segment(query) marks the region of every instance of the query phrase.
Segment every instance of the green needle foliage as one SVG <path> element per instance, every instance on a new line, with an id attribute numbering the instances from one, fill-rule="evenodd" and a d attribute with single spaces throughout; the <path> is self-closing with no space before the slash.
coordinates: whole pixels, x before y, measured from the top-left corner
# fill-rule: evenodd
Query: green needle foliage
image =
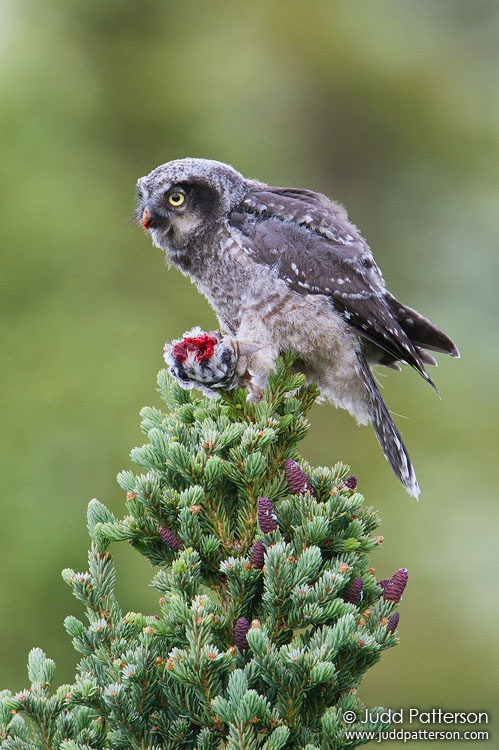
<path id="1" fill-rule="evenodd" d="M 15 695 L 8 691 L 0 693 L 0 747 L 10 750 L 164 749 L 195 748 L 199 750 L 318 750 L 356 747 L 364 741 L 346 739 L 345 730 L 386 730 L 386 724 L 344 724 L 344 711 L 365 715 L 357 691 L 366 671 L 379 660 L 382 651 L 395 645 L 398 614 L 393 617 L 406 579 L 405 571 L 377 586 L 367 555 L 380 544 L 378 515 L 365 504 L 345 466 L 312 469 L 297 457 L 297 444 L 308 432 L 306 415 L 319 393 L 313 386 L 304 386 L 303 377 L 294 373 L 292 355 L 282 358 L 261 403 L 248 403 L 244 391 L 233 391 L 216 400 L 199 399 L 172 380 L 166 371 L 160 372 L 157 385 L 169 411 L 143 408 L 142 427 L 148 442 L 131 453 L 143 473 L 122 472 L 117 479 L 126 492 L 127 516 L 120 521 L 96 499 L 88 507 L 88 526 L 91 538 L 88 572 L 63 571 L 63 577 L 86 608 L 86 623 L 70 615 L 64 625 L 81 657 L 74 683 L 53 689 L 55 664 L 38 648 L 30 652 L 28 670 L 31 687 Z M 122 613 L 114 592 L 115 571 L 109 543 L 125 539 L 159 569 L 151 583 L 160 594 L 160 614 Z"/>

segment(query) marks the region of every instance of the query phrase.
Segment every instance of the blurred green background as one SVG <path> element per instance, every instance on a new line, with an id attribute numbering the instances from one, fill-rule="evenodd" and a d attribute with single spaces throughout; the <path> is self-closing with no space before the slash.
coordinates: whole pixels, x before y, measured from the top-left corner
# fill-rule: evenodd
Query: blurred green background
<path id="1" fill-rule="evenodd" d="M 27 683 L 26 652 L 37 644 L 56 660 L 58 683 L 71 680 L 77 658 L 61 625 L 65 614 L 82 612 L 59 576 L 62 567 L 86 568 L 85 512 L 88 500 L 94 495 L 122 516 L 124 498 L 114 479 L 119 469 L 130 468 L 129 449 L 142 442 L 137 411 L 145 404 L 160 404 L 154 385 L 164 342 L 197 324 L 209 329 L 216 321 L 206 302 L 180 273 L 166 270 L 163 255 L 131 220 L 136 179 L 162 162 L 187 155 L 228 161 L 245 174 L 272 183 L 320 189 L 344 203 L 373 248 L 390 289 L 406 303 L 423 311 L 455 339 L 463 353 L 460 362 L 441 357 L 436 377 L 441 400 L 412 372 L 388 374 L 384 392 L 406 439 L 423 489 L 419 504 L 408 497 L 392 475 L 369 429 L 356 427 L 350 416 L 329 406 L 316 407 L 302 454 L 315 465 L 349 462 L 369 502 L 381 510 L 385 545 L 372 559 L 380 578 L 408 566 L 410 581 L 401 609 L 400 646 L 387 654 L 367 678 L 361 695 L 369 705 L 497 712 L 499 656 L 497 643 L 499 530 L 497 441 L 499 166 L 499 7 L 494 0 L 344 1 L 161 2 L 154 0 L 1 0 L 0 7 L 2 306 L 0 625 L 0 688 L 22 689 Z M 157 612 L 156 596 L 147 586 L 153 570 L 127 546 L 115 544 L 122 608 Z"/>

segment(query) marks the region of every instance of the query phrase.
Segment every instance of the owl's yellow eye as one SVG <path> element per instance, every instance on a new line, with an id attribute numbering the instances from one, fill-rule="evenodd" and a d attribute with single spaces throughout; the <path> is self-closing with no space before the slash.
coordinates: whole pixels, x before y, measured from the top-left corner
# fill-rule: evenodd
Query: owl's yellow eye
<path id="1" fill-rule="evenodd" d="M 167 194 L 167 199 L 170 205 L 176 208 L 182 206 L 185 201 L 185 194 L 178 190 L 173 190 Z"/>

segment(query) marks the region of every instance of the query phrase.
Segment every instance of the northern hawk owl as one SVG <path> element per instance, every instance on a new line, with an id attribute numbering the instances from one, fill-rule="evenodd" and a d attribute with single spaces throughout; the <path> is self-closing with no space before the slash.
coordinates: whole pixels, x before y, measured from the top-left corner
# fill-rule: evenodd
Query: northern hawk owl
<path id="1" fill-rule="evenodd" d="M 312 190 L 276 187 L 245 177 L 230 166 L 213 160 L 186 158 L 163 164 L 138 181 L 138 218 L 151 236 L 153 243 L 166 252 L 167 261 L 193 281 L 215 310 L 220 325 L 245 356 L 249 398 L 259 398 L 280 353 L 291 348 L 297 355 L 297 367 L 337 406 L 348 410 L 360 424 L 371 422 L 385 456 L 410 495 L 419 495 L 418 483 L 404 443 L 376 385 L 370 366 L 380 364 L 399 370 L 398 362 L 410 364 L 433 386 L 424 365 L 436 363 L 426 349 L 459 357 L 459 352 L 449 337 L 416 311 L 400 303 L 387 289 L 371 250 L 340 204 Z"/>

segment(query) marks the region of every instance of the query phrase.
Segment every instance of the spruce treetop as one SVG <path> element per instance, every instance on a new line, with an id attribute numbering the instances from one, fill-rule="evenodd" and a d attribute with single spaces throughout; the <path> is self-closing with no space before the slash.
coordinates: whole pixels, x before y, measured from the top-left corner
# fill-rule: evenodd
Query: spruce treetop
<path id="1" fill-rule="evenodd" d="M 145 444 L 131 451 L 141 473 L 123 472 L 117 478 L 126 495 L 126 515 L 120 519 L 96 499 L 88 505 L 88 528 L 92 542 L 87 573 L 65 570 L 62 575 L 86 610 L 87 622 L 70 615 L 64 625 L 81 657 L 73 684 L 53 689 L 55 664 L 38 648 L 29 657 L 30 688 L 15 695 L 5 690 L 0 699 L 0 748 L 7 750 L 167 749 L 230 750 L 306 750 L 354 747 L 363 740 L 346 740 L 345 731 L 357 728 L 343 721 L 346 710 L 365 715 L 357 691 L 367 670 L 379 660 L 383 651 L 397 644 L 398 605 L 408 578 L 404 568 L 378 584 L 368 557 L 380 545 L 378 513 L 366 505 L 348 468 L 340 463 L 331 468 L 313 468 L 297 454 L 297 445 L 310 428 L 306 417 L 319 392 L 314 386 L 305 386 L 303 376 L 293 372 L 293 355 L 283 356 L 260 403 L 248 403 L 244 390 L 222 391 L 218 399 L 207 400 L 181 388 L 166 371 L 159 372 L 158 387 L 168 411 L 146 406 L 141 413 Z M 160 593 L 158 613 L 123 613 L 115 594 L 115 572 L 110 543 L 126 540 L 157 569 L 151 584 Z M 387 728 L 379 722 L 361 730 Z"/>

